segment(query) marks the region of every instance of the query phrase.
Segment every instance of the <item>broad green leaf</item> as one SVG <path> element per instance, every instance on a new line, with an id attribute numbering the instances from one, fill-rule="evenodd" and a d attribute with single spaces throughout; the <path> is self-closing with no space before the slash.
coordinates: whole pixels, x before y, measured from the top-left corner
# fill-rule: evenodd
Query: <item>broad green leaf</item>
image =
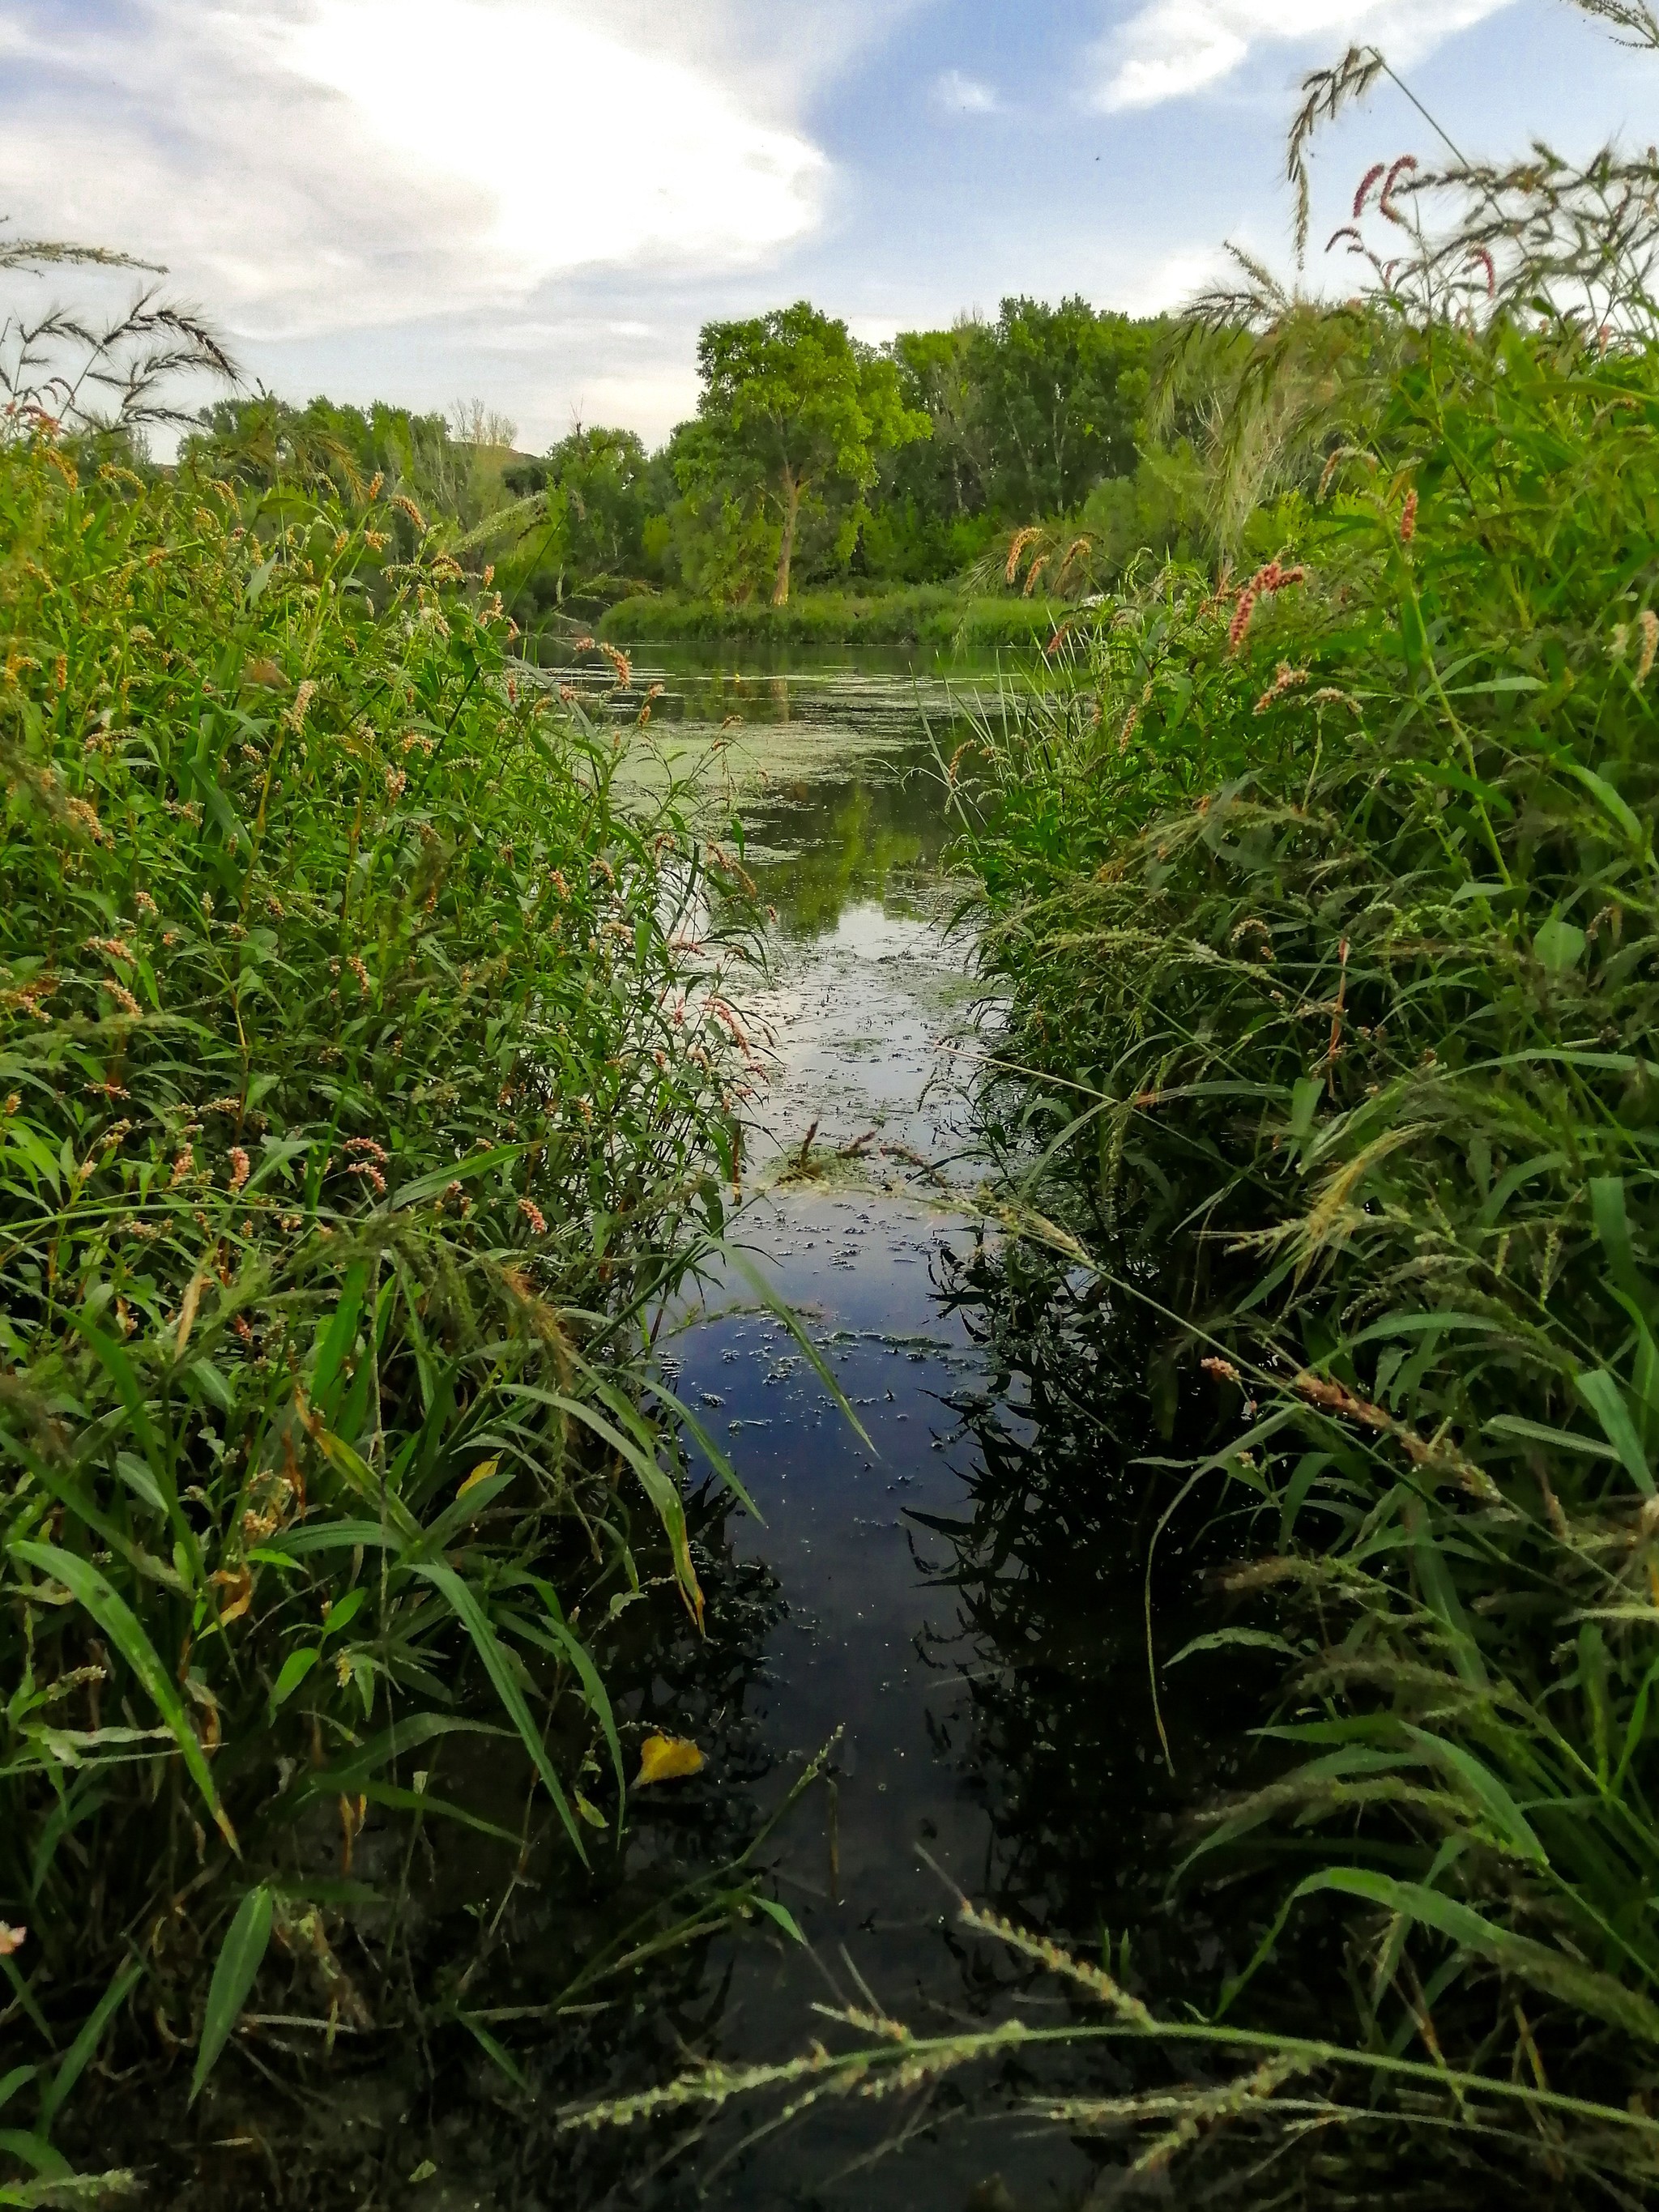
<path id="1" fill-rule="evenodd" d="M 209 1765 L 171 1678 L 136 1616 L 100 1571 L 76 1555 L 45 1544 L 17 1540 L 9 1547 L 14 1556 L 64 1585 L 122 1654 L 174 1737 L 187 1767 L 226 1842 L 240 1856 L 240 1848 L 232 1825 L 220 1802 Z"/>
<path id="2" fill-rule="evenodd" d="M 271 1890 L 262 1884 L 245 1894 L 222 1945 L 210 1986 L 202 2033 L 188 2101 L 194 2102 L 240 2018 L 266 1954 L 274 1916 Z"/>
<path id="3" fill-rule="evenodd" d="M 1534 937 L 1534 953 L 1543 967 L 1553 975 L 1562 975 L 1577 966 L 1582 957 L 1587 940 L 1585 931 L 1559 917 L 1553 917 L 1540 927 Z"/>

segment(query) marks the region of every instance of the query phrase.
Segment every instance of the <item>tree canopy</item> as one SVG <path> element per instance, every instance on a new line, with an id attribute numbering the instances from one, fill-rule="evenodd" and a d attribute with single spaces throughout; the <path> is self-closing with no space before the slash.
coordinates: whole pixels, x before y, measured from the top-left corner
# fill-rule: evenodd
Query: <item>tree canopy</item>
<path id="1" fill-rule="evenodd" d="M 921 408 L 907 404 L 896 362 L 853 339 L 845 326 L 803 301 L 753 319 L 710 323 L 702 332 L 697 361 L 703 386 L 697 417 L 701 435 L 685 443 L 682 483 L 686 492 L 767 514 L 776 533 L 776 557 L 772 594 L 775 605 L 787 603 L 803 513 L 821 509 L 836 489 L 857 499 L 876 482 L 879 456 L 931 434 L 931 419 Z"/>

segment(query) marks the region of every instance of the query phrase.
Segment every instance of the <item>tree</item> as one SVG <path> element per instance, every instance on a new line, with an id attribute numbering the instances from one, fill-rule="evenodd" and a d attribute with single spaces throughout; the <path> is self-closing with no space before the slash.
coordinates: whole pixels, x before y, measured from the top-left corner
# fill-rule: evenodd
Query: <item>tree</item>
<path id="1" fill-rule="evenodd" d="M 802 302 L 751 320 L 709 323 L 701 334 L 697 357 L 703 386 L 698 419 L 703 435 L 689 445 L 683 491 L 768 514 L 778 538 L 772 603 L 786 605 L 803 513 L 839 484 L 860 495 L 875 480 L 878 455 L 931 434 L 928 416 L 906 406 L 895 363 L 852 339 L 844 324 Z"/>
<path id="2" fill-rule="evenodd" d="M 503 471 L 506 489 L 520 498 L 544 495 L 544 514 L 530 535 L 537 548 L 537 566 L 551 575 L 554 603 L 562 604 L 568 590 L 620 585 L 626 589 L 637 581 L 646 564 L 643 537 L 650 511 L 649 460 L 639 435 L 629 429 L 578 425 L 539 459 L 514 461 Z"/>
<path id="3" fill-rule="evenodd" d="M 991 428 L 994 452 L 987 489 L 989 504 L 1006 520 L 1027 520 L 1073 511 L 1103 478 L 1129 475 L 1136 466 L 1138 421 L 1148 400 L 1151 359 L 1165 325 L 1093 310 L 1085 300 L 1073 297 L 1054 307 L 1025 298 L 1005 300 L 978 357 L 979 404 Z"/>

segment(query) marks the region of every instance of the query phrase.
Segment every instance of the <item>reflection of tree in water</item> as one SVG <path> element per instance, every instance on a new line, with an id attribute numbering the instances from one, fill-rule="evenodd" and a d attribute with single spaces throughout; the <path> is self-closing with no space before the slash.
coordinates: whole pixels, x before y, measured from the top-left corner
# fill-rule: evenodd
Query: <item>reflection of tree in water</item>
<path id="1" fill-rule="evenodd" d="M 764 1644 L 780 1613 L 776 1580 L 763 1563 L 733 1557 L 726 1503 L 704 1498 L 693 1513 L 693 1554 L 708 1601 L 706 1638 L 694 1629 L 665 1577 L 620 1613 L 607 1674 L 631 1777 L 642 1737 L 658 1729 L 695 1739 L 708 1758 L 698 1777 L 633 1797 L 622 1856 L 596 1834 L 586 1876 L 565 1845 L 544 1840 L 526 1852 L 448 1824 L 372 1823 L 359 1844 L 354 1876 L 388 1901 L 408 1871 L 407 1899 L 326 1914 L 332 1948 L 363 1998 L 371 2026 L 325 2050 L 321 2036 L 271 2029 L 235 2043 L 195 2114 L 185 2111 L 188 2065 L 178 2064 L 143 2098 L 131 2079 L 85 2102 L 85 2164 L 137 2169 L 155 2201 L 185 2212 L 418 2205 L 422 2212 L 650 2202 L 655 2212 L 676 2212 L 696 2199 L 690 2172 L 648 2180 L 672 2145 L 672 2130 L 561 2136 L 556 2113 L 571 2099 L 634 2089 L 673 2073 L 688 2051 L 715 2041 L 726 1976 L 710 1950 L 740 1885 L 710 1881 L 751 1842 L 763 1824 L 756 1792 L 772 1764 L 748 1712 Z M 526 1795 L 515 1748 L 495 1742 L 466 1778 L 468 1797 L 507 1825 Z M 631 1969 L 573 1989 L 606 1944 L 627 1929 L 641 1960 Z M 462 1795 L 459 1771 L 442 1777 L 447 1795 Z M 674 1935 L 702 1908 L 702 1932 Z M 374 2020 L 397 2015 L 396 2033 L 377 2033 Z M 325 2011 L 311 1993 L 295 2010 Z"/>
<path id="2" fill-rule="evenodd" d="M 1226 1979 L 1248 1962 L 1302 1863 L 1278 1841 L 1237 1855 L 1174 1888 L 1170 1877 L 1199 1835 L 1194 1818 L 1219 1796 L 1267 1780 L 1267 1751 L 1250 1734 L 1270 1718 L 1281 1680 L 1279 1661 L 1233 1644 L 1168 1664 L 1190 1640 L 1223 1627 L 1226 1616 L 1209 1578 L 1262 1541 L 1243 1522 L 1218 1522 L 1202 1500 L 1164 1534 L 1154 1559 L 1152 1620 L 1174 1775 L 1162 1755 L 1149 1686 L 1144 1585 L 1149 1538 L 1172 1492 L 1147 1462 L 1191 1462 L 1210 1446 L 1203 1394 L 1176 1397 L 1163 1435 L 1153 1406 L 1167 1400 L 1168 1331 L 1091 1282 L 1067 1281 L 1012 1244 L 950 1268 L 943 1291 L 995 1363 L 989 1383 L 955 1403 L 979 1450 L 965 1518 L 917 1518 L 951 1547 L 937 1581 L 957 1593 L 955 1632 L 925 1632 L 936 1661 L 969 1676 L 973 1740 L 952 1747 L 982 1793 L 994 1830 L 980 1902 L 1088 1960 L 1101 1959 L 1163 2017 L 1212 2014 Z M 1186 2207 L 1225 2203 L 1243 2212 L 1385 2207 L 1577 2206 L 1571 2184 L 1504 2148 L 1386 2123 L 1359 2130 L 1311 2129 L 1304 2139 L 1222 2130 L 1189 2154 L 1163 2187 L 1126 2175 L 1121 2148 L 1084 2142 L 1101 2163 L 1088 2207 L 1143 2201 L 1144 2188 Z M 1271 1968 L 1233 2019 L 1314 2038 L 1364 2041 L 1347 1978 L 1356 1969 L 1316 1912 L 1282 1936 Z M 1097 2096 L 1229 2077 L 1237 2062 L 1123 2044 L 1063 2060 L 1044 2092 L 1087 2078 Z M 987 2004 L 987 1962 L 969 1949 L 963 1956 L 965 1995 L 977 2017 L 1035 2002 L 1082 2021 L 1100 2017 L 1050 1980 L 999 1956 L 1001 2002 Z M 1002 2161 L 1021 2212 L 1018 2157 Z"/>
<path id="3" fill-rule="evenodd" d="M 990 1383 L 958 1407 L 978 1446 L 967 1518 L 935 1523 L 953 1554 L 941 1578 L 957 1589 L 962 1641 L 940 1661 L 969 1668 L 975 1720 L 975 1761 L 996 1834 L 989 1875 L 1000 1912 L 1096 1954 L 1103 1938 L 1130 1943 L 1133 1981 L 1160 1999 L 1212 2000 L 1232 1949 L 1225 1933 L 1189 1900 L 1176 1916 L 1162 1906 L 1182 1820 L 1210 1794 L 1236 1784 L 1244 1731 L 1261 1718 L 1260 1692 L 1272 1674 L 1247 1679 L 1235 1651 L 1219 1666 L 1200 1656 L 1160 1676 L 1161 1706 L 1177 1770 L 1171 1778 L 1158 1740 L 1148 1675 L 1143 1580 L 1149 1539 L 1160 1504 L 1139 1460 L 1171 1449 L 1152 1424 L 1146 1376 L 1158 1341 L 1136 1316 L 1027 1266 L 1015 1247 L 960 1269 L 945 1291 L 995 1363 Z M 1221 1562 L 1228 1539 L 1205 1533 L 1196 1518 L 1163 1538 L 1153 1577 L 1154 1638 L 1163 1661 L 1217 1620 L 1201 1577 Z"/>
<path id="4" fill-rule="evenodd" d="M 814 786 L 805 781 L 782 791 L 787 807 L 751 811 L 751 830 L 757 837 L 801 848 L 786 859 L 761 861 L 754 870 L 764 898 L 778 908 L 781 927 L 790 936 L 813 937 L 832 931 L 848 904 L 885 895 L 895 875 L 936 864 L 944 841 L 936 791 L 923 787 L 915 769 L 909 775 Z"/>

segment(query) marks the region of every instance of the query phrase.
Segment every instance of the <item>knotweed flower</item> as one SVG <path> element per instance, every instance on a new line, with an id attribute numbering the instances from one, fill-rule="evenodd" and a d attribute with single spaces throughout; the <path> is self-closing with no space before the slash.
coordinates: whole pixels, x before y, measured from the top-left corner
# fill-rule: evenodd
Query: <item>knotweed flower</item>
<path id="1" fill-rule="evenodd" d="M 1389 221 L 1403 225 L 1404 220 L 1392 205 L 1392 195 L 1401 179 L 1409 173 L 1416 171 L 1419 166 L 1415 157 L 1408 154 L 1397 158 L 1389 168 L 1378 198 L 1379 210 Z"/>
<path id="2" fill-rule="evenodd" d="M 135 905 L 140 915 L 148 917 L 155 917 L 158 912 L 156 902 L 148 891 L 141 889 L 135 892 Z"/>
<path id="3" fill-rule="evenodd" d="M 180 1150 L 173 1160 L 168 1188 L 176 1188 L 191 1174 L 194 1165 L 192 1147 L 186 1143 Z"/>
<path id="4" fill-rule="evenodd" d="M 1011 543 L 1006 565 L 1005 581 L 1011 586 L 1015 581 L 1021 558 L 1027 547 L 1042 536 L 1040 527 L 1027 526 L 1016 533 Z"/>
<path id="5" fill-rule="evenodd" d="M 65 801 L 65 810 L 70 818 L 98 844 L 113 844 L 113 838 L 105 830 L 95 810 L 89 803 L 76 797 L 70 797 Z"/>
<path id="6" fill-rule="evenodd" d="M 1289 690 L 1307 682 L 1308 672 L 1281 661 L 1272 684 L 1255 702 L 1254 712 L 1257 716 L 1265 714 Z"/>
<path id="7" fill-rule="evenodd" d="M 518 1211 L 529 1224 L 533 1233 L 538 1237 L 547 1234 L 547 1223 L 540 1210 L 534 1201 L 527 1197 L 521 1197 L 518 1202 Z"/>
<path id="8" fill-rule="evenodd" d="M 1357 222 L 1363 214 L 1372 186 L 1384 175 L 1387 167 L 1386 162 L 1377 161 L 1365 173 L 1356 193 L 1352 206 L 1352 217 Z"/>
<path id="9" fill-rule="evenodd" d="M 1653 667 L 1656 653 L 1659 650 L 1659 615 L 1650 609 L 1644 609 L 1638 618 L 1643 641 L 1635 679 L 1638 687 L 1644 684 Z"/>
<path id="10" fill-rule="evenodd" d="M 141 1017 L 142 1010 L 137 999 L 125 987 L 109 978 L 103 978 L 100 986 L 116 1002 L 125 1014 L 136 1018 Z"/>
<path id="11" fill-rule="evenodd" d="M 231 1165 L 229 1188 L 232 1192 L 239 1191 L 247 1181 L 251 1172 L 250 1158 L 246 1149 L 240 1146 L 231 1147 L 228 1156 Z"/>
<path id="12" fill-rule="evenodd" d="M 1414 536 L 1418 507 L 1418 492 L 1413 488 L 1407 492 L 1401 517 L 1399 533 L 1401 543 L 1409 543 Z"/>
<path id="13" fill-rule="evenodd" d="M 131 962 L 133 957 L 131 948 L 125 940 L 118 937 L 93 937 L 85 941 L 85 950 L 103 954 L 109 957 Z"/>

